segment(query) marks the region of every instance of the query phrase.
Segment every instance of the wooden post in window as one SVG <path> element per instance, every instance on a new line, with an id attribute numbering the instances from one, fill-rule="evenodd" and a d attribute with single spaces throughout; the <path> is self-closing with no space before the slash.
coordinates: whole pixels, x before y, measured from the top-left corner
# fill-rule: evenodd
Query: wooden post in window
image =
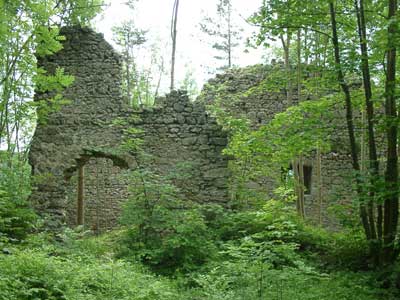
<path id="1" fill-rule="evenodd" d="M 77 203 L 77 225 L 84 225 L 84 166 L 83 164 L 79 166 L 78 171 L 78 184 Z"/>

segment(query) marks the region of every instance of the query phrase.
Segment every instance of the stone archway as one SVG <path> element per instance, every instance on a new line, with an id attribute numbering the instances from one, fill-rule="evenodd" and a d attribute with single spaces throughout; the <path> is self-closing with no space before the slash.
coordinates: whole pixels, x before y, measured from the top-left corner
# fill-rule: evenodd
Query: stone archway
<path id="1" fill-rule="evenodd" d="M 71 227 L 80 225 L 96 232 L 101 232 L 113 228 L 117 224 L 123 202 L 129 198 L 127 173 L 130 165 L 126 160 L 120 157 L 101 152 L 87 152 L 76 160 L 78 164 L 66 170 L 66 191 L 65 195 L 66 211 L 66 223 Z"/>

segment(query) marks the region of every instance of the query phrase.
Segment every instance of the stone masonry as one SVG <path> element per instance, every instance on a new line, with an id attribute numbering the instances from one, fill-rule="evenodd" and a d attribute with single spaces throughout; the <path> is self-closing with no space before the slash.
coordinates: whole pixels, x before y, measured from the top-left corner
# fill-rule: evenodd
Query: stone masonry
<path id="1" fill-rule="evenodd" d="M 279 65 L 271 66 L 258 65 L 245 68 L 230 70 L 211 79 L 205 86 L 198 100 L 205 103 L 212 103 L 218 95 L 222 105 L 231 112 L 233 116 L 249 119 L 254 129 L 271 121 L 277 113 L 285 111 L 289 106 L 284 89 L 276 90 L 265 85 L 272 81 L 275 73 L 280 69 Z M 344 115 L 344 107 L 339 104 L 332 108 L 337 118 L 334 125 L 336 129 L 334 135 L 330 137 L 331 151 L 323 154 L 321 161 L 322 195 L 322 206 L 319 206 L 317 192 L 316 157 L 312 154 L 305 158 L 305 170 L 308 177 L 309 190 L 305 195 L 306 218 L 317 220 L 318 211 L 321 210 L 323 223 L 330 226 L 335 226 L 336 220 L 329 212 L 328 207 L 335 203 L 350 204 L 352 197 L 352 183 L 351 179 L 352 170 L 348 144 L 348 138 Z M 251 186 L 261 190 L 273 198 L 273 191 L 277 185 L 280 178 L 279 173 L 275 178 L 264 178 L 261 186 L 252 182 Z M 292 105 L 298 104 L 297 92 L 294 92 L 292 101 Z M 314 95 L 302 95 L 302 100 L 312 100 Z M 244 92 L 252 90 L 251 96 L 245 96 Z M 277 169 L 277 173 L 282 172 Z"/>
<path id="2" fill-rule="evenodd" d="M 226 203 L 228 199 L 227 179 L 229 174 L 227 166 L 228 162 L 221 152 L 227 143 L 226 135 L 206 111 L 204 105 L 190 102 L 184 92 L 175 91 L 158 101 L 158 105 L 154 108 L 134 110 L 128 107 L 121 93 L 121 79 L 122 59 L 105 40 L 102 35 L 86 28 L 74 27 L 62 29 L 62 33 L 66 38 L 63 49 L 56 54 L 39 60 L 39 65 L 52 74 L 58 66 L 64 68 L 66 73 L 75 76 L 75 82 L 63 92 L 64 96 L 70 103 L 62 106 L 60 110 L 49 114 L 46 121 L 38 124 L 31 144 L 30 161 L 36 182 L 31 199 L 38 212 L 48 216 L 49 224 L 56 227 L 65 224 L 72 226 L 76 224 L 77 200 L 77 170 L 84 165 L 84 218 L 86 228 L 106 229 L 115 226 L 122 204 L 129 196 L 126 172 L 136 168 L 139 162 L 135 154 L 121 151 L 119 146 L 123 143 L 125 130 L 131 127 L 142 130 L 143 150 L 152 156 L 151 169 L 160 174 L 167 174 L 182 163 L 190 164 L 192 175 L 182 187 L 182 196 L 193 201 Z M 44 93 L 36 95 L 37 100 L 48 98 L 51 94 Z"/>
<path id="3" fill-rule="evenodd" d="M 61 29 L 66 39 L 63 50 L 54 55 L 39 60 L 39 64 L 51 74 L 59 67 L 75 77 L 74 83 L 63 92 L 64 96 L 70 103 L 49 114 L 46 121 L 38 124 L 31 144 L 30 161 L 35 179 L 35 185 L 31 199 L 38 212 L 49 217 L 49 223 L 57 227 L 62 223 L 74 227 L 77 223 L 78 201 L 78 170 L 84 169 L 83 191 L 84 207 L 84 223 L 87 228 L 99 230 L 111 228 L 116 225 L 122 205 L 129 197 L 129 178 L 125 175 L 144 163 L 133 151 L 120 151 L 128 128 L 134 128 L 142 131 L 136 135 L 143 140 L 142 148 L 152 159 L 145 164 L 154 172 L 161 175 L 167 175 L 183 164 L 189 167 L 190 175 L 180 187 L 183 198 L 201 203 L 208 202 L 227 203 L 229 179 L 228 158 L 221 154 L 227 143 L 227 136 L 216 122 L 207 112 L 204 104 L 214 101 L 218 88 L 224 87 L 223 93 L 234 115 L 247 117 L 255 128 L 270 121 L 278 113 L 289 108 L 284 90 L 276 91 L 263 87 L 260 93 L 252 93 L 252 97 L 241 97 L 243 92 L 268 82 L 268 76 L 274 69 L 270 66 L 257 66 L 236 70 L 230 70 L 210 81 L 205 87 L 199 100 L 191 103 L 186 94 L 180 91 L 175 91 L 158 100 L 155 107 L 135 110 L 129 107 L 121 92 L 122 59 L 105 40 L 102 35 L 86 28 L 74 27 Z M 346 130 L 339 127 L 332 141 L 332 150 L 322 156 L 322 181 L 323 203 L 321 208 L 317 202 L 315 158 L 312 154 L 305 160 L 309 187 L 305 199 L 307 216 L 314 218 L 321 209 L 325 223 L 332 224 L 332 219 L 328 216 L 327 209 L 332 202 L 350 203 L 351 180 L 346 180 L 351 172 Z M 262 186 L 256 187 L 270 194 L 276 185 L 273 178 L 266 178 Z M 52 94 L 43 93 L 35 95 L 38 100 L 47 99 Z M 303 95 L 304 100 L 312 99 L 312 95 Z M 299 101 L 295 94 L 292 105 Z M 343 107 L 335 107 L 338 112 L 343 111 Z"/>

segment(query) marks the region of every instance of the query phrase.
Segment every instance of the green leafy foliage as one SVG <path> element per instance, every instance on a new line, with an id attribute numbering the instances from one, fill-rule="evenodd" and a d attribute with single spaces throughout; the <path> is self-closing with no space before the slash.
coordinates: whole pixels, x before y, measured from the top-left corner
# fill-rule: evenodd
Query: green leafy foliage
<path id="1" fill-rule="evenodd" d="M 191 273 L 180 280 L 185 288 L 183 295 L 190 299 L 244 299 L 248 300 L 261 299 L 372 299 L 397 299 L 393 291 L 380 289 L 377 274 L 353 271 L 363 265 L 361 260 L 366 257 L 366 241 L 360 232 L 333 233 L 304 223 L 293 211 L 292 204 L 281 200 L 271 200 L 261 210 L 230 212 L 226 211 L 219 216 L 218 227 L 210 227 L 217 232 L 220 255 L 217 260 L 213 260 L 202 269 Z"/>
<path id="2" fill-rule="evenodd" d="M 149 274 L 141 267 L 128 264 L 121 261 L 116 262 L 111 259 L 97 260 L 87 255 L 84 260 L 76 256 L 55 257 L 43 251 L 35 250 L 14 250 L 13 255 L 0 254 L 0 267 L 2 271 L 0 278 L 0 299 L 5 300 L 13 299 L 26 300 L 54 300 L 71 299 L 78 300 L 113 299 L 139 300 L 176 299 L 176 292 L 173 286 L 165 280 L 159 279 Z"/>
<path id="3" fill-rule="evenodd" d="M 26 201 L 30 192 L 30 169 L 27 163 L 27 155 L 30 141 L 37 117 L 36 112 L 40 121 L 45 121 L 46 116 L 50 113 L 57 110 L 68 101 L 62 98 L 62 91 L 73 82 L 73 76 L 65 74 L 63 69 L 57 68 L 53 74 L 48 74 L 42 69 L 37 67 L 37 60 L 44 56 L 53 54 L 61 50 L 64 37 L 60 35 L 60 25 L 88 25 L 90 20 L 101 10 L 102 0 L 86 1 L 79 0 L 69 1 L 16 1 L 0 1 L 0 146 L 1 150 L 0 157 L 0 240 L 21 241 L 32 228 L 36 217 Z M 36 102 L 32 101 L 35 90 L 45 94 L 49 97 Z"/>
<path id="4" fill-rule="evenodd" d="M 34 35 L 36 46 L 36 54 L 40 57 L 51 55 L 57 52 L 62 49 L 61 41 L 65 40 L 64 36 L 60 36 L 60 31 L 58 27 L 54 27 L 48 28 L 44 26 L 40 26 L 35 29 Z"/>
<path id="5" fill-rule="evenodd" d="M 292 102 L 292 96 L 296 92 L 301 99 L 303 89 L 308 90 L 313 80 L 302 78 L 300 70 L 304 63 L 311 66 L 312 77 L 320 83 L 314 90 L 313 95 L 323 95 L 328 87 L 328 93 L 333 93 L 330 82 L 341 89 L 345 101 L 348 144 L 351 154 L 359 208 L 362 226 L 369 241 L 370 253 L 374 258 L 376 265 L 393 264 L 399 254 L 394 245 L 398 234 L 398 165 L 397 161 L 398 153 L 396 146 L 398 142 L 397 125 L 390 121 L 398 118 L 396 103 L 396 82 L 398 59 L 396 59 L 396 41 L 398 41 L 398 1 L 296 1 L 272 0 L 263 2 L 259 10 L 248 20 L 260 28 L 253 37 L 256 44 L 270 46 L 272 41 L 279 39 L 283 48 L 287 80 L 285 84 L 288 102 Z M 356 124 L 357 112 L 353 112 L 354 104 L 354 90 L 362 91 L 362 105 L 357 107 L 366 117 L 365 125 Z M 385 109 L 374 109 L 375 104 L 384 102 Z M 388 134 L 379 134 L 382 123 Z M 368 140 L 368 152 L 363 150 L 365 140 Z M 297 41 L 294 47 L 292 43 L 296 34 Z M 360 126 L 361 136 L 357 136 Z M 300 140 L 292 139 L 301 145 Z M 297 70 L 297 77 L 293 76 Z"/>
<path id="6" fill-rule="evenodd" d="M 33 227 L 36 219 L 36 216 L 32 209 L 28 206 L 27 198 L 30 193 L 30 185 L 29 183 L 30 169 L 26 162 L 21 162 L 18 157 L 9 158 L 10 164 L 0 163 L 0 250 L 2 245 L 2 238 L 16 242 L 23 240 Z M 0 152 L 0 158 L 5 158 L 6 152 Z"/>
<path id="7" fill-rule="evenodd" d="M 195 100 L 196 98 L 199 94 L 199 88 L 196 81 L 195 74 L 195 69 L 191 66 L 187 64 L 185 65 L 186 71 L 184 78 L 180 83 L 180 89 L 186 91 L 188 96 L 190 100 Z"/>
<path id="8" fill-rule="evenodd" d="M 74 77 L 70 75 L 66 75 L 63 68 L 56 68 L 54 75 L 46 75 L 47 72 L 41 68 L 39 68 L 35 80 L 37 82 L 36 87 L 38 92 L 43 92 L 54 91 L 59 93 L 74 82 Z"/>
<path id="9" fill-rule="evenodd" d="M 35 117 L 35 106 L 28 105 L 32 100 L 35 87 L 42 92 L 55 90 L 58 94 L 52 98 L 49 105 L 53 107 L 55 102 L 61 103 L 61 90 L 72 83 L 72 77 L 67 75 L 60 69 L 56 70 L 55 74 L 44 74 L 43 70 L 37 67 L 37 58 L 53 54 L 62 49 L 63 36 L 60 36 L 60 25 L 88 25 L 90 20 L 100 11 L 103 1 L 97 0 L 88 2 L 80 0 L 68 1 L 0 1 L 0 42 L 2 46 L 0 52 L 0 98 L 0 139 L 1 143 L 16 144 L 23 142 L 29 145 L 29 141 L 23 140 L 22 134 L 25 138 L 31 134 Z M 40 107 L 43 115 L 45 103 L 40 103 Z"/>
<path id="10" fill-rule="evenodd" d="M 38 122 L 43 123 L 47 122 L 47 116 L 51 113 L 60 110 L 63 105 L 71 103 L 71 102 L 63 97 L 62 92 L 65 88 L 71 85 L 74 81 L 74 77 L 70 75 L 66 75 L 63 68 L 56 68 L 54 75 L 49 75 L 46 71 L 41 68 L 38 68 L 37 73 L 34 77 L 36 84 L 37 91 L 43 93 L 47 93 L 46 98 L 30 103 L 31 107 L 35 107 L 37 114 L 38 118 Z"/>
<path id="11" fill-rule="evenodd" d="M 67 229 L 58 235 L 55 243 L 47 233 L 31 235 L 23 246 L 8 248 L 6 254 L 0 254 L 0 299 L 155 299 L 212 299 L 216 300 L 233 299 L 257 300 L 261 297 L 275 299 L 356 299 L 396 299 L 392 290 L 379 288 L 380 279 L 373 273 L 350 271 L 348 263 L 361 256 L 360 241 L 363 237 L 355 233 L 335 234 L 307 225 L 294 213 L 290 202 L 272 200 L 259 210 L 232 212 L 216 205 L 207 205 L 194 209 L 188 204 L 171 200 L 171 206 L 161 206 L 159 200 L 153 207 L 154 212 L 151 216 L 136 202 L 129 203 L 125 211 L 127 227 L 95 238 L 80 228 L 75 230 Z M 162 271 L 170 275 L 172 269 L 176 278 L 172 280 L 153 275 L 134 258 L 139 258 L 147 265 L 158 272 Z M 147 224 L 148 235 L 139 234 L 137 227 Z M 203 244 L 211 241 L 216 245 L 209 248 Z M 163 194 L 173 193 L 167 187 Z M 122 255 L 127 261 L 116 258 Z M 181 205 L 178 212 L 175 205 Z M 220 253 L 216 255 L 216 246 Z M 157 180 L 158 189 L 161 183 Z"/>
<path id="12" fill-rule="evenodd" d="M 147 99 L 150 95 L 149 78 L 150 74 L 146 74 L 140 70 L 138 68 L 136 60 L 136 53 L 142 44 L 143 45 L 147 40 L 146 31 L 138 29 L 133 20 L 123 22 L 120 26 L 116 26 L 112 28 L 113 32 L 113 38 L 117 45 L 121 48 L 124 61 L 124 68 L 123 75 L 124 79 L 123 84 L 123 90 L 125 95 L 128 99 L 128 103 L 136 108 L 141 104 L 148 104 L 149 99 Z M 142 96 L 146 99 L 143 101 Z"/>
<path id="13" fill-rule="evenodd" d="M 183 166 L 171 174 L 163 175 L 139 160 L 153 159 L 142 150 L 141 130 L 134 128 L 123 131 L 127 139 L 121 148 L 139 158 L 129 179 L 131 183 L 131 199 L 126 203 L 121 221 L 123 228 L 108 235 L 93 237 L 81 228 L 64 230 L 53 240 L 51 234 L 43 233 L 27 236 L 35 224 L 36 217 L 26 200 L 30 193 L 29 180 L 30 170 L 26 163 L 26 150 L 19 143 L 34 127 L 34 112 L 38 111 L 40 121 L 67 102 L 60 93 L 73 82 L 73 77 L 58 69 L 51 75 L 36 67 L 36 57 L 53 54 L 62 49 L 62 37 L 53 19 L 65 25 L 86 24 L 101 10 L 102 1 L 75 0 L 71 1 L 0 1 L 0 81 L 0 142 L 5 144 L 7 150 L 0 160 L 0 300 L 125 299 L 205 299 L 209 300 L 234 299 L 336 299 L 398 299 L 398 291 L 391 290 L 400 279 L 398 265 L 377 273 L 363 272 L 369 268 L 368 244 L 349 208 L 341 206 L 331 208 L 342 216 L 341 223 L 347 227 L 339 232 L 326 231 L 300 220 L 294 212 L 292 182 L 287 182 L 275 193 L 279 200 L 270 200 L 270 195 L 253 192 L 248 188 L 247 182 L 269 176 L 281 179 L 275 170 L 286 168 L 294 158 L 313 154 L 317 149 L 322 152 L 331 150 L 330 138 L 334 133 L 334 111 L 343 104 L 335 88 L 337 83 L 333 76 L 338 65 L 333 62 L 329 41 L 327 1 L 264 1 L 259 11 L 249 20 L 261 28 L 255 43 L 269 45 L 269 39 L 282 39 L 286 34 L 286 48 L 296 29 L 304 39 L 299 59 L 289 52 L 289 63 L 297 62 L 297 70 L 304 69 L 300 74 L 300 97 L 309 92 L 316 99 L 301 102 L 279 114 L 269 123 L 254 129 L 245 117 L 235 118 L 225 112 L 224 105 L 234 105 L 236 100 L 255 96 L 266 91 L 282 91 L 294 80 L 294 72 L 288 73 L 278 64 L 272 67 L 267 78 L 244 93 L 232 93 L 225 85 L 216 91 L 217 103 L 213 110 L 219 121 L 230 133 L 230 144 L 225 153 L 234 157 L 231 166 L 236 175 L 232 183 L 233 202 L 230 209 L 213 204 L 199 205 L 183 199 L 179 189 L 191 175 L 190 170 L 193 166 Z M 135 84 L 129 93 L 130 103 L 150 105 L 157 94 L 159 86 L 152 90 L 150 69 L 137 75 L 133 51 L 145 41 L 144 32 L 135 28 L 133 23 L 116 29 L 116 37 L 125 51 L 127 79 Z M 351 95 L 355 107 L 362 110 L 363 92 L 359 87 L 360 57 L 356 44 L 355 18 L 351 17 L 353 5 L 352 1 L 337 1 L 339 28 L 346 80 L 354 85 Z M 371 1 L 366 12 L 371 18 L 368 22 L 371 63 L 374 81 L 374 104 L 379 112 L 384 88 L 386 66 L 381 62 L 387 47 L 386 26 L 396 21 L 397 17 L 389 21 L 382 17 L 383 1 Z M 231 65 L 231 51 L 235 46 L 235 32 L 231 32 L 231 41 L 220 23 L 210 34 L 222 39 L 213 48 L 227 54 Z M 231 1 L 221 1 L 217 8 L 222 20 L 230 23 Z M 383 133 L 391 119 L 376 116 L 377 132 Z M 50 96 L 45 100 L 32 103 L 33 82 L 37 91 Z M 194 82 L 189 71 L 183 83 L 191 93 L 195 93 Z M 365 195 L 369 192 L 370 174 L 360 177 L 365 187 Z M 160 274 L 175 275 L 175 282 L 153 274 L 146 267 Z M 123 120 L 115 120 L 113 126 L 126 125 Z M 163 62 L 159 62 L 159 76 L 163 75 Z M 128 1 L 131 8 L 136 1 Z"/>
<path id="14" fill-rule="evenodd" d="M 389 293 L 389 292 L 375 287 L 377 283 L 374 280 L 372 274 L 343 273 L 343 272 L 330 274 L 322 273 L 310 270 L 301 270 L 290 268 L 284 268 L 280 270 L 269 269 L 263 265 L 255 263 L 251 264 L 250 263 L 225 263 L 214 267 L 211 271 L 205 274 L 195 274 L 192 280 L 200 287 L 191 289 L 186 292 L 188 299 L 200 299 L 223 300 L 233 299 L 248 300 L 264 299 L 301 300 L 321 299 L 326 300 L 342 300 L 349 299 L 353 300 L 376 299 L 388 299 L 393 300 L 397 298 Z"/>
<path id="15" fill-rule="evenodd" d="M 132 197 L 125 205 L 121 221 L 123 225 L 128 226 L 125 238 L 123 240 L 124 247 L 120 256 L 132 256 L 162 273 L 172 273 L 176 271 L 187 271 L 197 267 L 209 259 L 214 251 L 214 247 L 203 216 L 193 203 L 179 199 L 177 187 L 168 180 L 147 170 L 137 170 L 131 174 L 131 189 Z"/>

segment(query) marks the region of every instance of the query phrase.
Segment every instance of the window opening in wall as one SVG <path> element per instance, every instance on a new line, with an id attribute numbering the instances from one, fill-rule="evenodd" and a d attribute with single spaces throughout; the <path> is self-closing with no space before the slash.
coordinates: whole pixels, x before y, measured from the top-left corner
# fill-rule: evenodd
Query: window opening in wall
<path id="1" fill-rule="evenodd" d="M 312 190 L 312 166 L 304 165 L 303 165 L 304 183 L 305 189 L 304 194 L 310 195 Z"/>

